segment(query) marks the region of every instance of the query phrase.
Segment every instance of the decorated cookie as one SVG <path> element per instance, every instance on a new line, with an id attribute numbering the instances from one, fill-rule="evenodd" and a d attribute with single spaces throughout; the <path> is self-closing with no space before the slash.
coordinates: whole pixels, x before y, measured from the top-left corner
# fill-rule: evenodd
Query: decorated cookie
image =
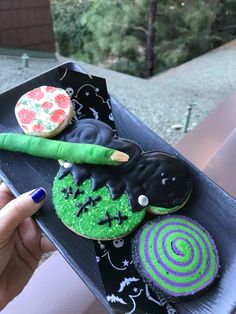
<path id="1" fill-rule="evenodd" d="M 154 291 L 173 301 L 180 299 L 194 296 L 202 292 L 213 284 L 219 273 L 219 256 L 214 242 L 212 238 L 205 228 L 195 221 L 183 216 L 169 215 L 147 223 L 138 231 L 132 243 L 133 259 L 136 268 L 143 279 Z"/>
<path id="2" fill-rule="evenodd" d="M 115 239 L 125 236 L 134 230 L 144 218 L 146 209 L 156 214 L 161 214 L 174 211 L 182 207 L 188 199 L 192 188 L 191 176 L 187 168 L 180 160 L 173 156 L 159 152 L 144 153 L 136 143 L 126 139 L 118 138 L 110 127 L 102 122 L 91 119 L 86 119 L 68 127 L 57 139 L 46 139 L 28 135 L 18 134 L 0 134 L 0 149 L 15 151 L 42 157 L 63 160 L 60 170 L 54 181 L 53 190 L 53 201 L 57 215 L 66 226 L 84 237 L 101 240 Z"/>
<path id="3" fill-rule="evenodd" d="M 31 135 L 49 138 L 57 135 L 68 126 L 74 115 L 74 109 L 69 96 L 64 89 L 51 86 L 41 86 L 30 91 L 23 95 L 19 100 L 16 105 L 15 110 L 15 114 L 18 122 L 24 133 Z"/>
<path id="4" fill-rule="evenodd" d="M 132 232 L 142 221 L 147 209 L 157 214 L 161 214 L 179 209 L 185 204 L 189 197 L 192 186 L 191 177 L 189 171 L 181 161 L 173 156 L 164 153 L 156 152 L 144 153 L 136 143 L 116 136 L 111 128 L 102 122 L 91 119 L 86 119 L 79 122 L 77 126 L 71 126 L 58 138 L 64 142 L 96 144 L 122 151 L 130 157 L 126 163 L 116 167 L 98 166 L 79 164 L 73 164 L 66 162 L 62 165 L 53 185 L 53 202 L 57 215 L 65 225 L 75 232 L 85 237 L 100 240 L 106 240 L 120 238 Z"/>
<path id="5" fill-rule="evenodd" d="M 77 126 L 73 126 L 60 135 L 59 139 L 63 141 L 77 143 L 87 143 L 101 145 L 121 151 L 125 153 L 129 156 L 129 161 L 118 167 L 88 167 L 85 165 L 77 165 L 75 164 L 70 167 L 61 167 L 58 178 L 60 179 L 68 174 L 72 174 L 76 184 L 80 184 L 87 179 L 92 179 L 92 189 L 95 190 L 106 185 L 109 189 L 113 200 L 117 199 L 126 192 L 129 200 L 130 209 L 134 212 L 147 208 L 151 212 L 155 214 L 166 214 L 180 209 L 187 201 L 190 195 L 192 187 L 191 175 L 185 164 L 177 158 L 171 155 L 160 152 L 152 152 L 144 153 L 140 147 L 134 142 L 127 139 L 119 138 L 115 135 L 113 130 L 107 125 L 100 121 L 91 119 L 80 120 Z"/>
<path id="6" fill-rule="evenodd" d="M 91 188 L 91 180 L 86 180 L 78 186 L 75 182 L 71 174 L 68 175 L 60 179 L 57 176 L 54 181 L 53 190 L 53 201 L 57 215 L 66 226 L 81 236 L 88 238 L 103 240 L 109 240 L 119 238 L 128 234 L 138 226 L 145 216 L 145 209 L 134 213 L 130 209 L 128 198 L 126 194 L 124 194 L 117 199 L 112 201 L 109 191 L 106 187 L 102 187 L 93 192 Z"/>

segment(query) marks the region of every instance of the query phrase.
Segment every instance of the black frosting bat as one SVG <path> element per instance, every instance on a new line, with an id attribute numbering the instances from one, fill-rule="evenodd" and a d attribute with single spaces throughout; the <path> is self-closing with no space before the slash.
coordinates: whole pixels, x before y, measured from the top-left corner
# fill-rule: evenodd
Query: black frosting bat
<path id="1" fill-rule="evenodd" d="M 75 164 L 71 167 L 67 168 L 61 167 L 59 173 L 59 179 L 71 173 L 76 184 L 80 184 L 90 177 L 92 181 L 92 189 L 95 190 L 106 185 L 109 189 L 113 199 L 119 198 L 125 191 L 128 195 L 131 207 L 133 212 L 141 210 L 145 206 L 140 200 L 140 196 L 144 197 L 149 206 L 167 208 L 172 208 L 184 204 L 189 197 L 192 187 L 191 175 L 188 169 L 181 160 L 175 157 L 161 152 L 143 152 L 140 146 L 134 142 L 127 139 L 117 137 L 113 130 L 106 124 L 100 121 L 92 119 L 80 120 L 77 125 L 70 126 L 57 138 L 63 141 L 78 143 L 88 143 L 106 146 L 124 152 L 129 155 L 129 161 L 121 166 L 104 166 L 82 165 Z"/>

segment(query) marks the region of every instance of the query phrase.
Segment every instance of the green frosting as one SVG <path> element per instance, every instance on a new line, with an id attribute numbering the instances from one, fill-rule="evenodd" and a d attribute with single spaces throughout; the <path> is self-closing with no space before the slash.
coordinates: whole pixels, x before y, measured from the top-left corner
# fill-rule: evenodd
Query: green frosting
<path id="1" fill-rule="evenodd" d="M 153 206 L 149 206 L 149 211 L 153 214 L 157 215 L 161 215 L 169 213 L 174 212 L 180 209 L 183 205 L 179 206 L 177 206 L 170 208 L 166 208 Z"/>
<path id="2" fill-rule="evenodd" d="M 143 219 L 145 215 L 145 208 L 138 212 L 132 212 L 127 195 L 123 194 L 118 200 L 112 200 L 110 193 L 107 187 L 103 187 L 95 191 L 91 191 L 91 184 L 90 180 L 85 180 L 82 185 L 77 186 L 74 182 L 72 175 L 69 174 L 63 178 L 59 179 L 55 176 L 53 188 L 53 201 L 56 213 L 62 222 L 69 228 L 82 236 L 89 238 L 100 240 L 109 240 L 125 236 L 135 229 Z M 77 218 L 76 214 L 83 203 L 84 204 L 90 198 L 95 198 L 99 196 L 101 200 L 96 202 L 95 206 L 89 205 L 87 207 L 87 211 L 81 213 Z M 77 188 L 85 193 L 79 195 L 75 198 L 70 194 L 66 200 L 65 195 L 62 190 L 71 186 L 72 191 L 76 191 Z M 107 214 L 108 212 L 110 217 L 118 217 L 119 213 L 123 217 L 128 217 L 120 223 L 119 219 L 113 219 L 111 222 L 110 228 L 108 223 L 100 224 L 98 223 L 107 219 Z"/>
<path id="3" fill-rule="evenodd" d="M 72 143 L 42 138 L 28 135 L 11 133 L 2 133 L 0 136 L 0 149 L 7 150 L 15 152 L 26 153 L 30 155 L 46 158 L 56 159 L 56 160 L 60 159 L 68 161 L 68 162 L 82 164 L 82 163 L 106 165 L 119 165 L 120 163 L 116 161 L 111 160 L 110 156 L 116 151 L 102 146 L 92 144 L 88 144 Z"/>
<path id="4" fill-rule="evenodd" d="M 162 215 L 172 213 L 182 208 L 187 202 L 190 197 L 191 193 L 190 192 L 187 198 L 184 203 L 183 203 L 180 205 L 174 207 L 168 208 L 159 207 L 155 206 L 149 206 L 148 211 L 155 215 Z"/>

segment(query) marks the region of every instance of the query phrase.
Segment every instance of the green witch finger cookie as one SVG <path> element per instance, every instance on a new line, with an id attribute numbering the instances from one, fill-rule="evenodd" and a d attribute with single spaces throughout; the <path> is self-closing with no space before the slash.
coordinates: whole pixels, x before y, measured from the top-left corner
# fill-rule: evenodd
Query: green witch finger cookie
<path id="1" fill-rule="evenodd" d="M 85 144 L 69 143 L 48 139 L 41 138 L 27 135 L 12 133 L 0 133 L 0 150 L 6 150 L 16 152 L 25 153 L 34 156 L 45 158 L 55 159 L 56 160 L 65 159 L 70 162 L 79 164 L 81 163 L 86 164 L 84 163 L 92 164 L 117 165 L 128 160 L 128 155 L 125 154 L 116 150 L 107 148 L 102 146 L 90 144 Z"/>

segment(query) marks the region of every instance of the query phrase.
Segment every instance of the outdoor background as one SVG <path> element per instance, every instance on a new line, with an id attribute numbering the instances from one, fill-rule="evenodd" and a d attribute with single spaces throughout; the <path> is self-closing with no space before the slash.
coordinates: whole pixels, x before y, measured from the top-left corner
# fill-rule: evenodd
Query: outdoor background
<path id="1" fill-rule="evenodd" d="M 170 144 L 175 145 L 187 132 L 191 130 L 225 99 L 236 91 L 236 0 L 68 0 L 0 0 L 0 93 L 65 62 L 71 61 L 79 64 L 87 73 L 106 78 L 109 93 L 150 128 Z M 191 117 L 187 118 L 191 108 Z"/>
<path id="2" fill-rule="evenodd" d="M 230 41 L 236 37 L 236 0 L 230 0 L 114 0 L 110 1 L 98 0 L 51 0 L 51 6 L 57 47 L 61 55 L 84 61 L 88 63 L 103 65 L 108 68 L 141 77 L 149 77 L 185 62 L 205 53 Z"/>

